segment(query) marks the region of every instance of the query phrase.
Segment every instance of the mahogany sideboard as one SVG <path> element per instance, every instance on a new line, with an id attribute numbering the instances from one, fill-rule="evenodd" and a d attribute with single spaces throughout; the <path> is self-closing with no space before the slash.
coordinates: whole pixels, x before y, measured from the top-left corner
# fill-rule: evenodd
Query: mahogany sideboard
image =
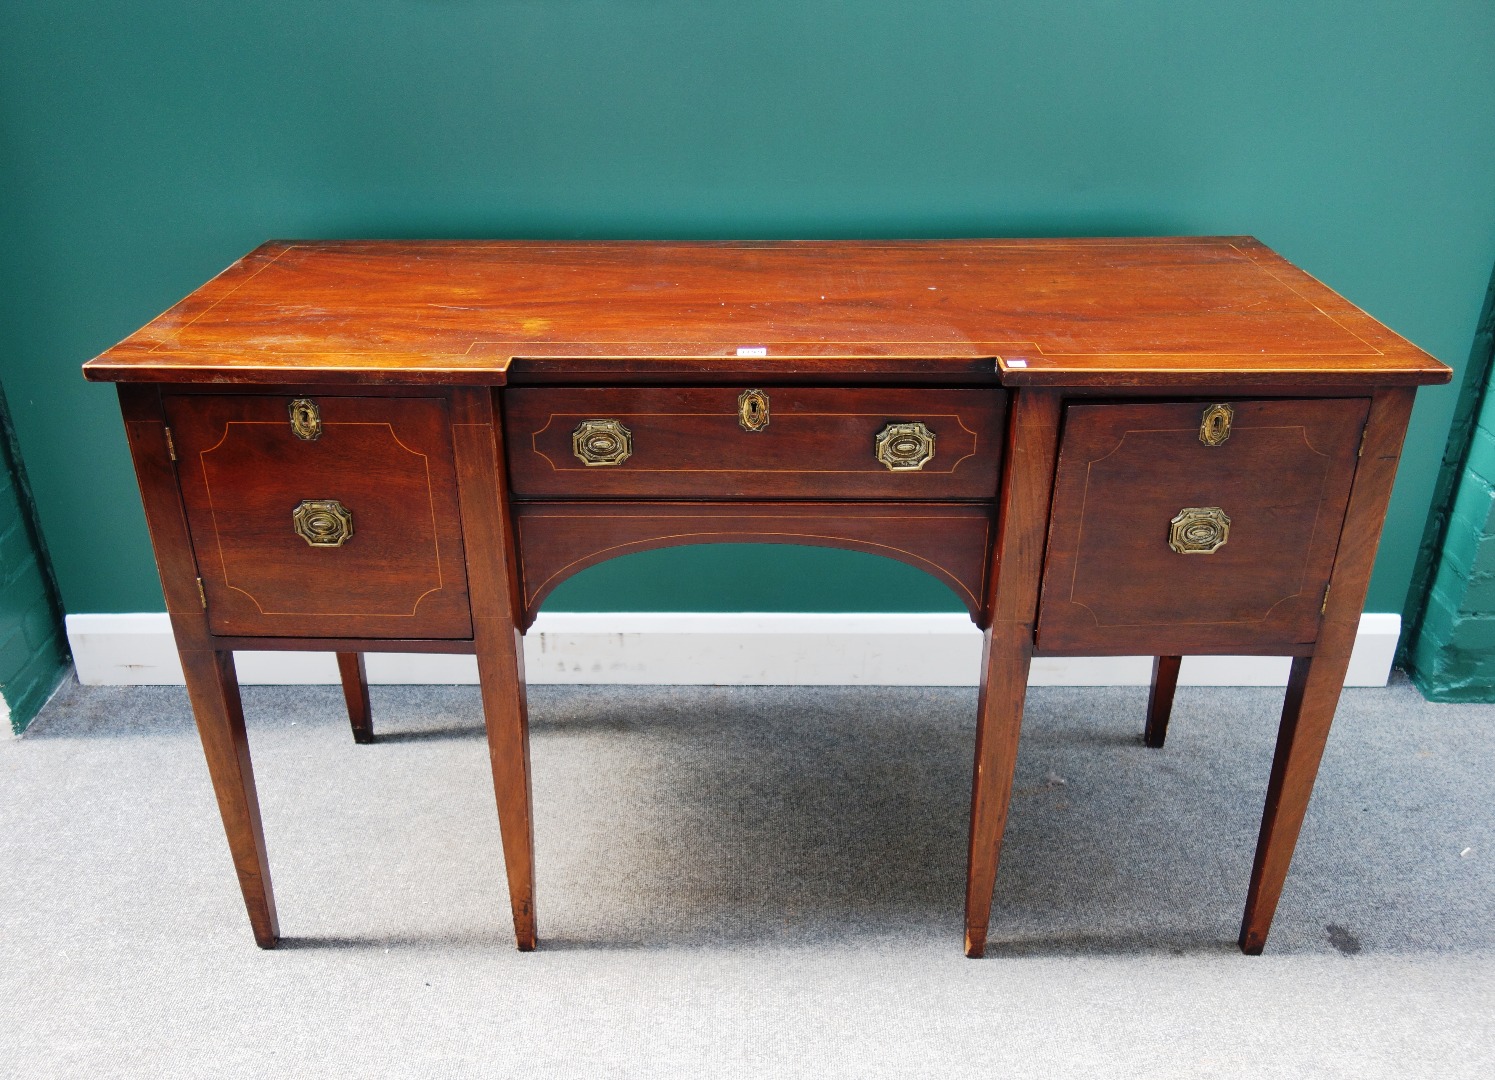
<path id="1" fill-rule="evenodd" d="M 336 652 L 356 739 L 373 739 L 362 659 L 365 650 L 476 654 L 517 945 L 531 950 L 537 939 L 522 636 L 549 590 L 577 570 L 620 554 L 681 543 L 756 541 L 849 547 L 905 561 L 942 579 L 985 631 L 969 839 L 964 949 L 983 955 L 1032 656 L 1150 654 L 1156 657 L 1144 741 L 1161 748 L 1183 654 L 1273 654 L 1293 657 L 1239 943 L 1250 954 L 1264 947 L 1342 686 L 1417 385 L 1449 381 L 1449 370 L 1253 238 L 1190 238 L 756 243 L 268 242 L 84 368 L 88 379 L 115 382 L 182 666 L 254 937 L 271 948 L 279 933 L 232 651 L 241 648 Z"/>

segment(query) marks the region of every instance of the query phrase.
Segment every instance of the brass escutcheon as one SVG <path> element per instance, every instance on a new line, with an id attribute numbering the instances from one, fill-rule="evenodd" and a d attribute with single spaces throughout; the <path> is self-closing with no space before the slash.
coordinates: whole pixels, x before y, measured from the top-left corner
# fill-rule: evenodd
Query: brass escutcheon
<path id="1" fill-rule="evenodd" d="M 745 391 L 738 397 L 739 419 L 740 426 L 747 432 L 757 432 L 764 430 L 770 424 L 769 398 L 766 393 L 758 389 L 750 389 Z"/>
<path id="2" fill-rule="evenodd" d="M 291 427 L 295 435 L 303 441 L 314 441 L 320 438 L 322 431 L 319 407 L 311 399 L 295 399 L 290 402 L 288 408 Z"/>
<path id="3" fill-rule="evenodd" d="M 574 455 L 587 466 L 610 466 L 622 464 L 632 453 L 631 432 L 618 421 L 613 419 L 590 419 L 582 422 L 573 430 L 572 441 Z"/>
<path id="4" fill-rule="evenodd" d="M 921 422 L 889 423 L 875 438 L 875 457 L 891 471 L 919 471 L 935 456 L 935 435 Z"/>
<path id="5" fill-rule="evenodd" d="M 1168 543 L 1172 550 L 1180 554 L 1213 554 L 1227 542 L 1231 521 L 1220 507 L 1191 507 L 1183 509 L 1171 520 Z"/>
<path id="6" fill-rule="evenodd" d="M 1219 446 L 1229 439 L 1234 413 L 1233 406 L 1224 403 L 1210 405 L 1203 412 L 1199 434 L 1200 441 L 1208 446 Z"/>
<path id="7" fill-rule="evenodd" d="M 352 513 L 337 500 L 303 500 L 293 511 L 293 530 L 311 547 L 341 547 L 353 534 Z"/>

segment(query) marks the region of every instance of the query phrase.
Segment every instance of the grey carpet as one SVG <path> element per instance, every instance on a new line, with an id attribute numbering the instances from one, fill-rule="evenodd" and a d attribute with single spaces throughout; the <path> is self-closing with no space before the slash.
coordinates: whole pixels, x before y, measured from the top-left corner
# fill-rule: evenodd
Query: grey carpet
<path id="1" fill-rule="evenodd" d="M 375 687 L 376 745 L 353 744 L 336 688 L 246 688 L 246 702 L 285 945 L 273 953 L 253 947 L 183 692 L 174 688 L 70 688 L 52 702 L 25 737 L 0 745 L 0 1074 L 17 1076 L 850 1077 L 1485 1077 L 1495 1068 L 1495 706 L 1430 705 L 1405 683 L 1346 693 L 1266 956 L 1247 959 L 1234 948 L 1281 691 L 1182 688 L 1165 750 L 1140 745 L 1145 690 L 1039 689 L 1031 695 L 987 961 L 961 957 L 961 901 L 975 693 L 958 689 L 536 687 L 531 695 L 541 951 L 514 952 L 475 688 Z"/>

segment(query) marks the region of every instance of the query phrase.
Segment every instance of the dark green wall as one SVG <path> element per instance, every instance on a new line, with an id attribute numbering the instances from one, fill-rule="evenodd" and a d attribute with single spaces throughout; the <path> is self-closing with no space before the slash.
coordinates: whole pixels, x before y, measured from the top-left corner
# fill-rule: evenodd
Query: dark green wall
<path id="1" fill-rule="evenodd" d="M 1464 362 L 1495 248 L 1495 3 L 1281 0 L 1231 6 L 1186 0 L 900 3 L 883 0 L 589 0 L 156 3 L 52 0 L 0 9 L 0 163 L 4 322 L 3 377 L 68 610 L 150 610 L 161 604 L 111 391 L 82 383 L 76 367 L 266 238 L 299 236 L 784 237 L 1253 233 L 1443 359 Z M 888 596 L 869 591 L 863 562 L 803 554 L 786 565 L 737 549 L 600 567 L 555 598 L 570 607 L 608 607 L 626 586 L 629 606 L 762 606 L 749 591 L 706 588 L 717 559 L 768 574 L 806 607 L 954 606 L 941 591 L 894 568 L 872 574 Z M 1444 388 L 1422 394 L 1369 606 L 1400 610 L 1455 396 Z"/>
<path id="2" fill-rule="evenodd" d="M 48 560 L 38 537 L 26 477 L 17 459 L 4 394 L 0 390 L 0 712 L 9 712 L 9 725 L 16 734 L 24 730 L 58 684 L 66 670 L 67 654 L 55 589 L 48 570 Z"/>

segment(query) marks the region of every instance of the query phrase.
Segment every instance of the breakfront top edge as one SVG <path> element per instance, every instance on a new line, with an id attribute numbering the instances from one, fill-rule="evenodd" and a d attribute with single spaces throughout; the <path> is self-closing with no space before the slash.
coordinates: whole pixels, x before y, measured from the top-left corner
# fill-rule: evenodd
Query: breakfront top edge
<path id="1" fill-rule="evenodd" d="M 1011 240 L 686 242 L 404 241 L 277 241 L 263 245 L 84 367 L 95 381 L 248 384 L 316 381 L 329 384 L 503 385 L 512 373 L 558 372 L 567 380 L 649 380 L 673 373 L 808 378 L 983 378 L 1016 386 L 1138 386 L 1230 380 L 1315 384 L 1411 385 L 1449 381 L 1451 370 L 1249 236 Z"/>

